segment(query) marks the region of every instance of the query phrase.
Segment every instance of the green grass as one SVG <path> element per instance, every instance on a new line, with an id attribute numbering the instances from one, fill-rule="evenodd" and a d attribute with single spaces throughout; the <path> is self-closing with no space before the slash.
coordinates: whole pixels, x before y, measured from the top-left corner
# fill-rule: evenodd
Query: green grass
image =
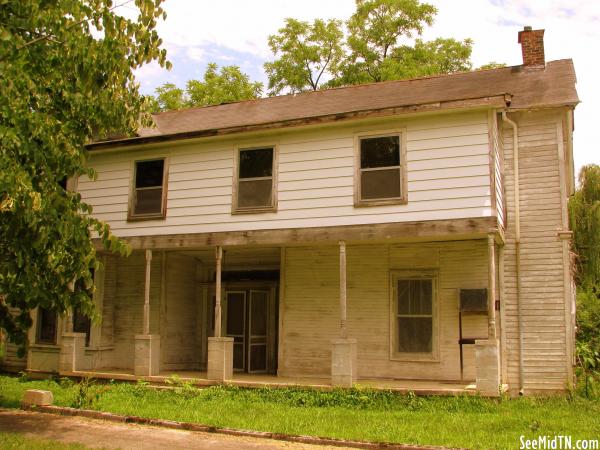
<path id="1" fill-rule="evenodd" d="M 55 441 L 30 438 L 18 433 L 6 432 L 0 431 L 0 449 L 5 450 L 11 449 L 36 450 L 78 450 L 85 449 L 88 447 L 78 444 L 67 444 Z"/>
<path id="2" fill-rule="evenodd" d="M 69 381 L 24 381 L 17 378 L 0 377 L 0 406 L 17 407 L 25 389 L 47 389 L 53 391 L 56 405 L 82 407 L 129 415 L 192 422 L 225 427 L 362 440 L 477 448 L 518 448 L 520 435 L 531 438 L 541 435 L 571 435 L 573 439 L 598 439 L 600 435 L 600 401 L 580 397 L 528 398 L 494 400 L 468 396 L 446 397 L 419 397 L 388 392 L 357 389 L 322 392 L 305 389 L 245 389 L 233 387 L 213 387 L 200 390 L 174 380 L 175 390 L 153 390 L 142 384 L 109 383 L 104 385 L 89 383 L 74 385 Z"/>

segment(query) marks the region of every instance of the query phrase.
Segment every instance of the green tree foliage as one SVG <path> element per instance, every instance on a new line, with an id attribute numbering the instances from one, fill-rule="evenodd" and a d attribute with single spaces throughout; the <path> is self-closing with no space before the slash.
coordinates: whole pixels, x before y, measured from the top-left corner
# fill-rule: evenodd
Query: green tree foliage
<path id="1" fill-rule="evenodd" d="M 263 87 L 262 83 L 250 81 L 249 76 L 243 73 L 238 66 L 223 66 L 219 71 L 217 63 L 209 63 L 202 81 L 198 80 L 188 80 L 185 91 L 172 83 L 166 83 L 154 90 L 156 95 L 152 108 L 153 112 L 157 112 L 192 107 L 197 107 L 221 104 L 253 99 L 260 97 Z"/>
<path id="2" fill-rule="evenodd" d="M 0 153 L 0 328 L 5 330 L 11 340 L 23 347 L 26 341 L 26 330 L 31 326 L 30 311 L 39 306 L 62 313 L 73 307 L 93 316 L 90 269 L 98 269 L 99 263 L 92 240 L 92 233 L 96 233 L 107 249 L 126 254 L 130 249 L 110 233 L 109 226 L 89 216 L 92 208 L 83 203 L 79 194 L 65 190 L 63 180 L 83 175 L 94 176 L 86 167 L 87 152 L 84 147 L 92 138 L 117 133 L 131 133 L 148 120 L 145 114 L 146 100 L 139 94 L 132 70 L 156 59 L 162 67 L 168 65 L 165 51 L 160 49 L 161 42 L 155 30 L 157 20 L 165 17 L 160 0 L 135 0 L 139 15 L 134 19 L 123 18 L 110 0 L 62 0 L 52 1 L 24 0 L 14 1 L 0 0 L 0 137 L 2 149 Z M 20 312 L 15 316 L 10 313 L 14 307 Z"/>
<path id="3" fill-rule="evenodd" d="M 191 106 L 203 106 L 234 102 L 258 98 L 261 95 L 263 86 L 261 82 L 251 82 L 248 75 L 244 74 L 238 66 L 224 66 L 218 73 L 218 65 L 214 63 L 209 63 L 203 81 L 195 80 L 188 80 L 186 92 L 188 96 L 188 104 Z"/>
<path id="4" fill-rule="evenodd" d="M 576 258 L 576 267 L 575 276 L 577 283 L 577 354 L 579 365 L 579 374 L 583 381 L 587 395 L 594 390 L 594 379 L 598 376 L 597 372 L 600 368 L 600 165 L 588 165 L 581 168 L 579 175 L 579 187 L 569 201 L 570 224 L 573 231 L 572 247 Z"/>
<path id="5" fill-rule="evenodd" d="M 343 34 L 340 20 L 333 20 L 325 21 L 317 18 L 312 24 L 294 19 L 288 18 L 285 22 L 285 26 L 279 30 L 277 34 L 269 36 L 268 42 L 272 52 L 280 57 L 273 62 L 268 62 L 264 66 L 269 79 L 269 95 L 276 95 L 287 89 L 291 93 L 310 90 L 315 91 L 336 72 L 339 64 L 344 55 L 342 45 Z"/>
<path id="6" fill-rule="evenodd" d="M 356 0 L 356 11 L 350 18 L 347 24 L 349 34 L 347 43 L 351 53 L 346 67 L 342 75 L 346 82 L 353 84 L 364 81 L 363 77 L 370 81 L 381 81 L 385 79 L 383 73 L 384 65 L 390 65 L 390 58 L 396 53 L 394 60 L 399 62 L 403 52 L 398 48 L 398 44 L 402 38 L 408 38 L 422 33 L 425 25 L 431 25 L 437 11 L 435 7 L 426 3 L 421 3 L 417 0 Z M 352 78 L 359 74 L 358 80 Z"/>
<path id="7" fill-rule="evenodd" d="M 156 95 L 152 104 L 152 111 L 157 112 L 161 111 L 181 109 L 186 107 L 185 92 L 172 83 L 165 83 L 154 90 Z"/>
<path id="8" fill-rule="evenodd" d="M 579 285 L 600 285 L 600 166 L 593 164 L 582 167 L 579 176 L 579 187 L 569 202 L 570 221 L 573 232 L 573 248 L 577 258 L 577 265 L 576 278 Z"/>
<path id="9" fill-rule="evenodd" d="M 346 23 L 345 34 L 341 22 L 316 20 L 314 24 L 286 18 L 286 26 L 275 35 L 269 36 L 269 44 L 275 56 L 275 61 L 266 63 L 265 69 L 269 78 L 269 95 L 276 95 L 282 92 L 300 92 L 322 88 L 408 78 L 471 70 L 472 66 L 470 60 L 473 42 L 469 39 L 462 41 L 440 38 L 428 42 L 418 38 L 426 27 L 432 24 L 437 11 L 434 6 L 415 0 L 356 0 L 356 11 Z"/>

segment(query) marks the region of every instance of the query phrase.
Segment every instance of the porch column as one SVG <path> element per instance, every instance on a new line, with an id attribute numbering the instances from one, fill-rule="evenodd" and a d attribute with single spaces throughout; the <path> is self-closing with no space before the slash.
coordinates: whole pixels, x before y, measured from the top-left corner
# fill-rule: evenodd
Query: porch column
<path id="1" fill-rule="evenodd" d="M 356 379 L 356 339 L 348 339 L 346 325 L 347 317 L 347 272 L 346 249 L 345 241 L 339 241 L 340 293 L 339 305 L 340 309 L 340 321 L 339 330 L 340 338 L 332 340 L 332 383 L 334 386 L 347 387 L 351 387 Z"/>
<path id="2" fill-rule="evenodd" d="M 221 306 L 221 277 L 223 252 L 221 246 L 216 246 L 216 253 L 215 288 L 215 337 L 208 337 L 208 349 L 207 378 L 211 380 L 220 381 L 230 380 L 233 375 L 233 345 L 234 339 L 231 337 L 222 337 L 222 328 L 221 323 L 222 319 Z"/>
<path id="3" fill-rule="evenodd" d="M 59 366 L 59 373 L 71 373 L 82 369 L 83 361 L 85 357 L 85 333 L 75 333 L 73 325 L 74 315 L 73 308 L 69 308 L 65 314 L 64 330 L 60 337 Z M 74 288 L 74 283 L 70 283 L 69 288 L 72 292 Z"/>
<path id="4" fill-rule="evenodd" d="M 496 299 L 496 275 L 495 252 L 495 237 L 493 233 L 488 234 L 488 340 L 476 340 L 476 383 L 477 389 L 481 394 L 486 395 L 495 396 L 499 395 L 499 390 L 501 381 L 500 372 L 500 351 L 496 333 L 496 313 L 495 309 Z"/>
<path id="5" fill-rule="evenodd" d="M 150 335 L 150 292 L 151 272 L 152 250 L 148 249 L 145 252 L 146 269 L 145 274 L 144 307 L 143 314 L 143 334 L 135 336 L 135 351 L 134 374 L 138 376 L 151 376 L 159 374 L 160 348 L 160 335 Z"/>

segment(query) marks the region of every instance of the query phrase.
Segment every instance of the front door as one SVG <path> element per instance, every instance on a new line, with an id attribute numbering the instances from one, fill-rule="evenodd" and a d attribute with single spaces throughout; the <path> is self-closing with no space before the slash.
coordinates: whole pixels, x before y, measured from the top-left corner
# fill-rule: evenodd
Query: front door
<path id="1" fill-rule="evenodd" d="M 226 304 L 225 325 L 226 335 L 234 338 L 233 365 L 235 371 L 243 371 L 251 373 L 258 373 L 267 371 L 269 290 L 231 290 L 226 292 Z"/>

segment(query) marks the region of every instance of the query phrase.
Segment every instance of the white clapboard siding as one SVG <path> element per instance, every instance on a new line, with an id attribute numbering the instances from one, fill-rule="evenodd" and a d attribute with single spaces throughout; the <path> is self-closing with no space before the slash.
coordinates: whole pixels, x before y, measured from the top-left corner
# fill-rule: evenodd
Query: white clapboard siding
<path id="1" fill-rule="evenodd" d="M 571 331 L 565 329 L 565 296 L 563 278 L 563 261 L 562 244 L 555 233 L 562 228 L 558 152 L 556 128 L 561 116 L 554 114 L 531 113 L 516 116 L 519 143 L 521 234 L 521 292 L 523 333 L 524 391 L 551 390 L 564 390 L 567 383 L 567 334 Z M 502 301 L 505 315 L 506 355 L 508 380 L 511 389 L 517 389 L 519 381 L 519 353 L 518 320 L 516 296 L 516 261 L 514 227 L 514 200 L 513 139 L 512 128 L 505 125 L 502 130 L 504 147 L 504 168 L 506 183 L 507 227 L 505 255 L 505 296 Z"/>
<path id="2" fill-rule="evenodd" d="M 295 129 L 283 130 L 255 141 L 242 137 L 208 140 L 126 152 L 93 153 L 89 164 L 98 172 L 95 182 L 81 176 L 78 189 L 84 200 L 92 206 L 94 215 L 110 224 L 115 234 L 123 236 L 250 230 L 380 223 L 490 216 L 494 213 L 491 202 L 488 125 L 485 111 L 410 118 L 400 118 L 315 129 Z M 378 130 L 406 129 L 408 172 L 408 204 L 354 209 L 354 135 Z M 232 215 L 231 210 L 235 146 L 277 144 L 279 149 L 278 184 L 278 211 L 272 213 Z M 167 219 L 128 223 L 127 212 L 133 160 L 168 156 Z"/>
<path id="3" fill-rule="evenodd" d="M 485 288 L 487 284 L 487 241 L 455 242 L 396 245 L 367 245 L 347 247 L 347 292 L 348 336 L 358 340 L 358 374 L 360 378 L 398 378 L 456 380 L 460 378 L 458 335 L 458 293 L 460 288 Z M 339 336 L 339 249 L 335 247 L 297 247 L 286 249 L 284 297 L 282 301 L 283 319 L 281 332 L 282 357 L 279 363 L 279 374 L 292 376 L 325 376 L 329 374 L 331 361 L 331 340 Z M 390 270 L 434 269 L 438 271 L 438 333 L 439 359 L 434 362 L 415 362 L 390 360 Z M 487 337 L 487 316 L 474 316 L 465 320 L 464 336 Z M 474 350 L 465 345 L 465 379 L 475 379 Z"/>

